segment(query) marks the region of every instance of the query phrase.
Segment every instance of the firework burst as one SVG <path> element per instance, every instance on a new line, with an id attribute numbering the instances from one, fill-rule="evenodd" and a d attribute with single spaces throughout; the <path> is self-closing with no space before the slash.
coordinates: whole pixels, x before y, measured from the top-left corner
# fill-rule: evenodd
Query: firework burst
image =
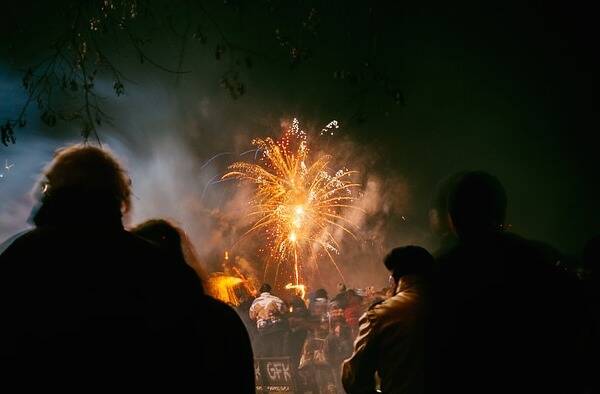
<path id="1" fill-rule="evenodd" d="M 252 140 L 257 149 L 258 154 L 256 162 L 236 162 L 229 167 L 229 171 L 222 179 L 234 179 L 254 185 L 255 189 L 249 214 L 253 219 L 251 227 L 244 236 L 259 232 L 265 235 L 270 256 L 269 262 L 274 262 L 277 266 L 275 277 L 276 283 L 280 266 L 284 265 L 295 286 L 299 286 L 304 279 L 305 263 L 315 252 L 325 254 L 335 266 L 339 274 L 343 277 L 339 268 L 335 262 L 334 255 L 339 253 L 339 244 L 334 235 L 337 229 L 353 236 L 352 225 L 345 215 L 348 209 L 359 209 L 353 205 L 356 198 L 355 193 L 360 184 L 352 182 L 351 177 L 357 172 L 343 169 L 331 173 L 330 168 L 331 157 L 326 155 L 320 156 L 311 161 L 310 152 L 306 133 L 300 129 L 298 120 L 294 119 L 291 126 L 278 141 L 270 138 Z"/>

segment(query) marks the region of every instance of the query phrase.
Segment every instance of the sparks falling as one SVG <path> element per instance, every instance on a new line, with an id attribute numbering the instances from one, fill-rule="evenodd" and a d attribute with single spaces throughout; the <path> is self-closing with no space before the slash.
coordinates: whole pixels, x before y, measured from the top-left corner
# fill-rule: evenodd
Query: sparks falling
<path id="1" fill-rule="evenodd" d="M 255 190 L 250 215 L 254 218 L 252 226 L 245 235 L 260 232 L 265 233 L 271 260 L 277 265 L 276 279 L 282 264 L 290 275 L 294 286 L 300 286 L 304 278 L 307 260 L 316 250 L 324 253 L 335 266 L 339 274 L 343 276 L 333 257 L 339 252 L 339 244 L 334 235 L 336 228 L 353 236 L 352 223 L 344 216 L 348 209 L 359 209 L 353 205 L 356 198 L 354 191 L 361 185 L 352 182 L 351 178 L 356 171 L 341 169 L 334 173 L 330 172 L 330 156 L 311 157 L 306 133 L 300 129 L 298 120 L 294 119 L 291 126 L 278 141 L 270 138 L 252 140 L 257 149 L 258 157 L 256 162 L 236 162 L 229 167 L 230 172 L 224 175 L 222 179 L 235 179 L 255 185 Z"/>
<path id="2" fill-rule="evenodd" d="M 215 272 L 209 275 L 206 281 L 206 291 L 213 297 L 231 305 L 239 306 L 243 299 L 256 296 L 257 293 L 254 281 L 229 261 L 229 252 L 226 250 L 224 259 L 223 272 Z"/>
<path id="3" fill-rule="evenodd" d="M 306 286 L 302 284 L 293 285 L 292 283 L 288 283 L 284 288 L 287 290 L 292 290 L 290 289 L 296 290 L 297 294 L 304 300 L 306 299 Z"/>

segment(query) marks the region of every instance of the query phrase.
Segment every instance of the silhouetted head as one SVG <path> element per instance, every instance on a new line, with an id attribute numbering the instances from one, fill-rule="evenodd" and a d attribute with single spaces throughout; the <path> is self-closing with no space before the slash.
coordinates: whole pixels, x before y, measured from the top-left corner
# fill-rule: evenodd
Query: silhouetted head
<path id="1" fill-rule="evenodd" d="M 300 310 L 298 309 L 305 310 L 307 309 L 306 304 L 302 298 L 298 296 L 293 296 L 290 301 L 290 305 L 295 309 L 293 310 Z"/>
<path id="2" fill-rule="evenodd" d="M 121 215 L 129 210 L 131 193 L 130 180 L 126 172 L 117 160 L 109 151 L 92 146 L 78 145 L 72 145 L 56 151 L 54 158 L 44 171 L 34 193 L 42 205 L 39 211 L 35 214 L 34 220 L 37 225 L 73 216 L 69 219 L 85 218 L 104 219 L 115 216 L 120 219 Z M 86 208 L 83 213 L 81 208 Z"/>
<path id="3" fill-rule="evenodd" d="M 356 302 L 360 302 L 361 299 L 362 301 L 362 297 L 358 294 L 357 294 L 355 290 L 351 289 L 348 289 L 346 293 L 347 300 L 350 302 L 354 301 Z"/>
<path id="4" fill-rule="evenodd" d="M 152 219 L 138 225 L 130 230 L 131 232 L 153 243 L 161 248 L 171 258 L 177 263 L 184 265 L 193 269 L 202 281 L 205 279 L 204 272 L 199 261 L 195 250 L 191 242 L 183 230 L 165 219 Z"/>
<path id="5" fill-rule="evenodd" d="M 260 293 L 269 293 L 273 290 L 272 289 L 271 285 L 270 285 L 266 283 L 262 284 L 259 290 Z"/>
<path id="6" fill-rule="evenodd" d="M 430 203 L 429 214 L 429 223 L 432 233 L 440 237 L 442 237 L 452 232 L 448 207 L 448 198 L 456 186 L 457 182 L 466 172 L 462 171 L 444 178 L 437 184 Z"/>
<path id="7" fill-rule="evenodd" d="M 396 284 L 402 276 L 415 274 L 422 275 L 429 275 L 433 269 L 434 259 L 430 253 L 422 247 L 414 246 L 405 246 L 392 249 L 384 259 L 384 265 L 391 273 Z"/>
<path id="8" fill-rule="evenodd" d="M 315 290 L 315 298 L 321 298 L 326 299 L 328 298 L 328 294 L 326 290 L 322 288 Z"/>
<path id="9" fill-rule="evenodd" d="M 479 171 L 464 173 L 458 180 L 448 196 L 448 208 L 454 230 L 460 238 L 498 230 L 504 223 L 507 205 L 507 196 L 504 188 L 497 178 L 487 173 Z"/>

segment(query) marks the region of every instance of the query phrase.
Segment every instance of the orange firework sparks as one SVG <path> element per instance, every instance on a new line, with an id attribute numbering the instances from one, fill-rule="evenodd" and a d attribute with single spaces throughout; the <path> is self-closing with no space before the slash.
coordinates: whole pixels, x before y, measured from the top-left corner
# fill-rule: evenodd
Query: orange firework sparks
<path id="1" fill-rule="evenodd" d="M 344 169 L 331 174 L 329 167 L 331 156 L 321 156 L 311 161 L 306 133 L 300 129 L 298 120 L 294 119 L 292 125 L 278 141 L 271 138 L 252 140 L 260 155 L 257 163 L 237 162 L 228 167 L 230 171 L 221 179 L 235 179 L 251 183 L 256 187 L 251 205 L 250 215 L 255 218 L 251 227 L 245 235 L 264 230 L 269 247 L 271 256 L 277 265 L 277 273 L 281 264 L 290 264 L 294 285 L 299 287 L 303 274 L 303 262 L 316 247 L 327 255 L 333 263 L 341 276 L 341 272 L 332 255 L 339 253 L 339 244 L 334 235 L 334 228 L 352 235 L 351 224 L 344 214 L 347 209 L 358 209 L 353 204 L 356 198 L 353 191 L 360 185 L 351 181 L 351 176 L 357 172 Z"/>
<path id="2" fill-rule="evenodd" d="M 285 287 L 286 290 L 293 289 L 297 291 L 300 295 L 300 296 L 303 300 L 305 299 L 306 291 L 305 285 L 302 284 L 294 285 L 292 283 L 288 283 Z"/>
<path id="3" fill-rule="evenodd" d="M 234 272 L 235 276 L 220 272 L 212 273 L 207 280 L 207 292 L 215 298 L 232 305 L 239 305 L 242 300 L 242 297 L 247 297 L 254 296 L 256 293 L 253 283 L 236 269 Z"/>
<path id="4" fill-rule="evenodd" d="M 243 282 L 242 278 L 220 274 L 214 274 L 209 277 L 207 282 L 210 294 L 217 299 L 230 304 L 237 305 L 239 304 L 239 298 L 236 292 L 236 288 Z"/>

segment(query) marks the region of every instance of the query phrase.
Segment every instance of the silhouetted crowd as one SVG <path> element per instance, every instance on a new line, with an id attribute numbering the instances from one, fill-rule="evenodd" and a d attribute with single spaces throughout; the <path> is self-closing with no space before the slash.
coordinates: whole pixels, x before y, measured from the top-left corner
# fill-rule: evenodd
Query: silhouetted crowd
<path id="1" fill-rule="evenodd" d="M 590 240 L 582 254 L 581 270 L 574 270 L 557 250 L 541 242 L 528 240 L 508 232 L 505 223 L 508 199 L 502 184 L 493 175 L 475 171 L 458 173 L 442 181 L 433 196 L 429 219 L 433 233 L 439 238 L 440 248 L 432 254 L 420 246 L 406 245 L 392 249 L 382 262 L 390 273 L 390 287 L 376 293 L 373 289 L 349 289 L 341 282 L 332 298 L 322 288 L 309 295 L 307 302 L 296 293 L 277 296 L 269 284 L 263 284 L 255 299 L 246 299 L 235 310 L 203 293 L 204 274 L 185 232 L 166 220 L 154 219 L 125 230 L 122 220 L 131 207 L 131 184 L 125 170 L 108 151 L 90 146 L 71 146 L 58 151 L 33 191 L 37 201 L 30 220 L 35 227 L 6 241 L 0 248 L 0 384 L 6 391 L 53 390 L 86 392 L 100 389 L 114 391 L 194 391 L 212 393 L 255 393 L 255 359 L 287 357 L 293 367 L 296 392 L 347 393 L 523 393 L 598 394 L 598 264 L 600 260 L 600 237 Z"/>

